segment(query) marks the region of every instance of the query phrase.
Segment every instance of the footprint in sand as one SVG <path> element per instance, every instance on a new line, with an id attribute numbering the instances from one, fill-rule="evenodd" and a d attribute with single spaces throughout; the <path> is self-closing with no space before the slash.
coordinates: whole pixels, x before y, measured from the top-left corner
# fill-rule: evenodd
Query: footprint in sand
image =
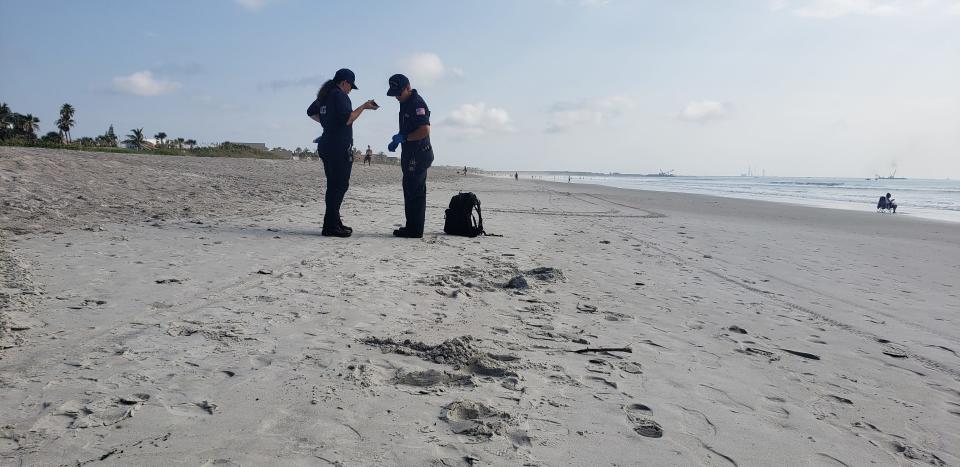
<path id="1" fill-rule="evenodd" d="M 632 374 L 641 374 L 643 373 L 641 364 L 639 363 L 627 361 L 620 361 L 615 364 L 622 371 Z"/>
<path id="2" fill-rule="evenodd" d="M 652 438 L 659 438 L 663 436 L 663 431 L 660 425 L 650 417 L 652 416 L 652 410 L 645 405 L 636 403 L 623 406 L 623 409 L 626 413 L 628 419 L 633 426 L 634 431 L 642 436 Z"/>
<path id="3" fill-rule="evenodd" d="M 908 356 L 907 351 L 904 347 L 897 344 L 892 343 L 888 341 L 882 339 L 878 341 L 882 344 L 881 352 L 886 355 L 895 358 L 907 358 Z"/>
<path id="4" fill-rule="evenodd" d="M 605 378 L 593 376 L 586 376 L 585 379 L 591 381 L 604 385 L 613 389 L 617 389 L 618 385 L 616 382 L 605 379 Z"/>
<path id="5" fill-rule="evenodd" d="M 453 402 L 445 407 L 441 416 L 450 426 L 454 433 L 487 438 L 503 432 L 511 418 L 510 414 L 499 411 L 479 402 L 462 400 Z"/>
<path id="6" fill-rule="evenodd" d="M 586 370 L 590 372 L 603 374 L 607 375 L 611 374 L 613 369 L 613 365 L 605 360 L 601 359 L 590 359 L 586 366 Z"/>
<path id="7" fill-rule="evenodd" d="M 125 396 L 112 397 L 86 402 L 73 400 L 66 402 L 45 418 L 66 418 L 71 420 L 67 428 L 80 429 L 113 425 L 123 420 L 134 416 L 135 412 L 151 397 L 146 394 L 133 394 Z"/>
<path id="8" fill-rule="evenodd" d="M 467 375 L 463 375 L 430 369 L 423 371 L 405 372 L 399 369 L 393 381 L 397 384 L 419 387 L 430 387 L 439 385 L 462 386 L 473 386 L 474 384 L 471 376 Z"/>

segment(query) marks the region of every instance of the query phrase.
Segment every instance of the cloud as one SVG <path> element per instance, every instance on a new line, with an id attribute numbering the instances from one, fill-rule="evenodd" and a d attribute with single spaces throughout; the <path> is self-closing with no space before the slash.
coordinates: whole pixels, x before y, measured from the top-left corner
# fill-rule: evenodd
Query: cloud
<path id="1" fill-rule="evenodd" d="M 679 119 L 690 122 L 701 123 L 705 123 L 726 118 L 732 110 L 732 104 L 717 101 L 707 100 L 692 101 L 687 104 L 678 116 Z"/>
<path id="2" fill-rule="evenodd" d="M 313 87 L 319 88 L 328 78 L 318 75 L 312 75 L 297 79 L 289 80 L 275 80 L 258 84 L 258 88 L 262 90 L 267 89 L 275 91 L 288 88 Z"/>
<path id="3" fill-rule="evenodd" d="M 444 78 L 460 78 L 464 76 L 463 70 L 455 67 L 450 67 L 443 63 L 439 56 L 433 53 L 423 52 L 418 52 L 403 58 L 400 62 L 400 68 L 404 74 L 408 76 L 415 87 L 419 83 L 427 85 L 432 84 Z"/>
<path id="4" fill-rule="evenodd" d="M 846 16 L 858 15 L 863 16 L 896 16 L 921 13 L 925 11 L 937 14 L 943 12 L 948 14 L 960 9 L 956 0 L 771 0 L 770 7 L 775 10 L 787 10 L 798 16 L 811 18 L 834 19 Z"/>
<path id="5" fill-rule="evenodd" d="M 155 78 L 152 71 L 144 71 L 136 72 L 128 76 L 120 76 L 112 78 L 112 87 L 114 91 L 127 94 L 142 96 L 155 96 L 170 93 L 180 88 L 181 84 L 177 82 Z"/>
<path id="6" fill-rule="evenodd" d="M 264 7 L 270 0 L 233 0 L 240 6 L 249 11 L 258 11 Z"/>
<path id="7" fill-rule="evenodd" d="M 580 0 L 579 3 L 583 6 L 602 6 L 607 4 L 610 3 L 610 0 Z"/>
<path id="8" fill-rule="evenodd" d="M 626 96 L 610 96 L 587 101 L 569 102 L 557 102 L 548 110 L 550 122 L 545 132 L 552 133 L 562 133 L 581 126 L 601 126 L 612 118 L 620 115 L 634 108 L 635 104 L 633 100 Z"/>
<path id="9" fill-rule="evenodd" d="M 503 109 L 487 106 L 484 102 L 473 104 L 464 104 L 440 121 L 440 124 L 455 128 L 462 136 L 479 136 L 492 133 L 513 131 L 511 120 L 507 111 Z"/>

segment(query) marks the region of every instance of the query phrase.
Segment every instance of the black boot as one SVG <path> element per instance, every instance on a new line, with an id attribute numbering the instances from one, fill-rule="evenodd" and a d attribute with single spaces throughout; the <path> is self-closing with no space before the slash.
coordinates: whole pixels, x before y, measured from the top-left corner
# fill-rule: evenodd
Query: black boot
<path id="1" fill-rule="evenodd" d="M 324 228 L 321 233 L 322 236 L 346 237 L 350 237 L 353 231 L 349 231 L 339 226 L 331 228 Z"/>
<path id="2" fill-rule="evenodd" d="M 395 237 L 406 238 L 422 238 L 422 233 L 417 233 L 410 231 L 405 227 L 401 227 L 401 228 L 394 230 L 393 234 Z"/>

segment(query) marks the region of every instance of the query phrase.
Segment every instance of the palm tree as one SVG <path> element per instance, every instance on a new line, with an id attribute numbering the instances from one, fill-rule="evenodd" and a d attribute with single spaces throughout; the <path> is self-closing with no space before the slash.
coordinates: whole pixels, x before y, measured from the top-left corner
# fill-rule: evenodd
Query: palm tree
<path id="1" fill-rule="evenodd" d="M 185 139 L 181 137 L 179 137 L 175 139 L 178 149 L 182 150 L 185 142 Z"/>
<path id="2" fill-rule="evenodd" d="M 143 127 L 138 129 L 131 129 L 131 134 L 127 135 L 123 143 L 133 147 L 137 149 L 143 149 L 146 141 L 145 140 L 143 132 Z"/>
<path id="3" fill-rule="evenodd" d="M 39 129 L 39 124 L 40 120 L 36 117 L 31 114 L 27 114 L 22 116 L 21 129 L 32 137 L 36 137 L 36 133 Z"/>
<path id="4" fill-rule="evenodd" d="M 158 141 L 158 146 L 163 146 L 164 142 L 164 140 L 167 136 L 168 135 L 164 132 L 160 132 L 154 135 L 154 136 Z"/>
<path id="5" fill-rule="evenodd" d="M 192 139 L 189 139 L 185 141 L 185 144 L 188 145 L 190 150 L 192 150 L 197 143 L 196 140 Z"/>
<path id="6" fill-rule="evenodd" d="M 61 107 L 60 113 L 60 117 L 56 122 L 56 126 L 60 131 L 61 139 L 68 144 L 70 141 L 70 128 L 75 125 L 73 117 L 75 110 L 70 104 L 66 103 Z"/>

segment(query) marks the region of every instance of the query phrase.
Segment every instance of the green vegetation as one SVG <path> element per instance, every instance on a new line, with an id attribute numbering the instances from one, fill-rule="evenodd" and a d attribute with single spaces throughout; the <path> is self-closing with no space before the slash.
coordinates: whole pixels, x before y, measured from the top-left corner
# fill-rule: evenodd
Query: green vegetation
<path id="1" fill-rule="evenodd" d="M 93 137 L 72 138 L 71 129 L 76 125 L 74 107 L 66 102 L 60 109 L 59 117 L 55 123 L 57 130 L 38 136 L 40 120 L 31 114 L 22 114 L 12 111 L 6 103 L 1 103 L 0 108 L 0 146 L 38 147 L 56 149 L 118 153 L 181 156 L 283 159 L 288 159 L 291 153 L 280 148 L 265 150 L 227 142 L 200 147 L 195 139 L 188 139 L 181 137 L 169 139 L 167 133 L 161 131 L 155 134 L 155 143 L 146 139 L 143 127 L 132 129 L 122 142 L 126 147 L 118 147 L 120 142 L 112 124 L 104 134 Z"/>

